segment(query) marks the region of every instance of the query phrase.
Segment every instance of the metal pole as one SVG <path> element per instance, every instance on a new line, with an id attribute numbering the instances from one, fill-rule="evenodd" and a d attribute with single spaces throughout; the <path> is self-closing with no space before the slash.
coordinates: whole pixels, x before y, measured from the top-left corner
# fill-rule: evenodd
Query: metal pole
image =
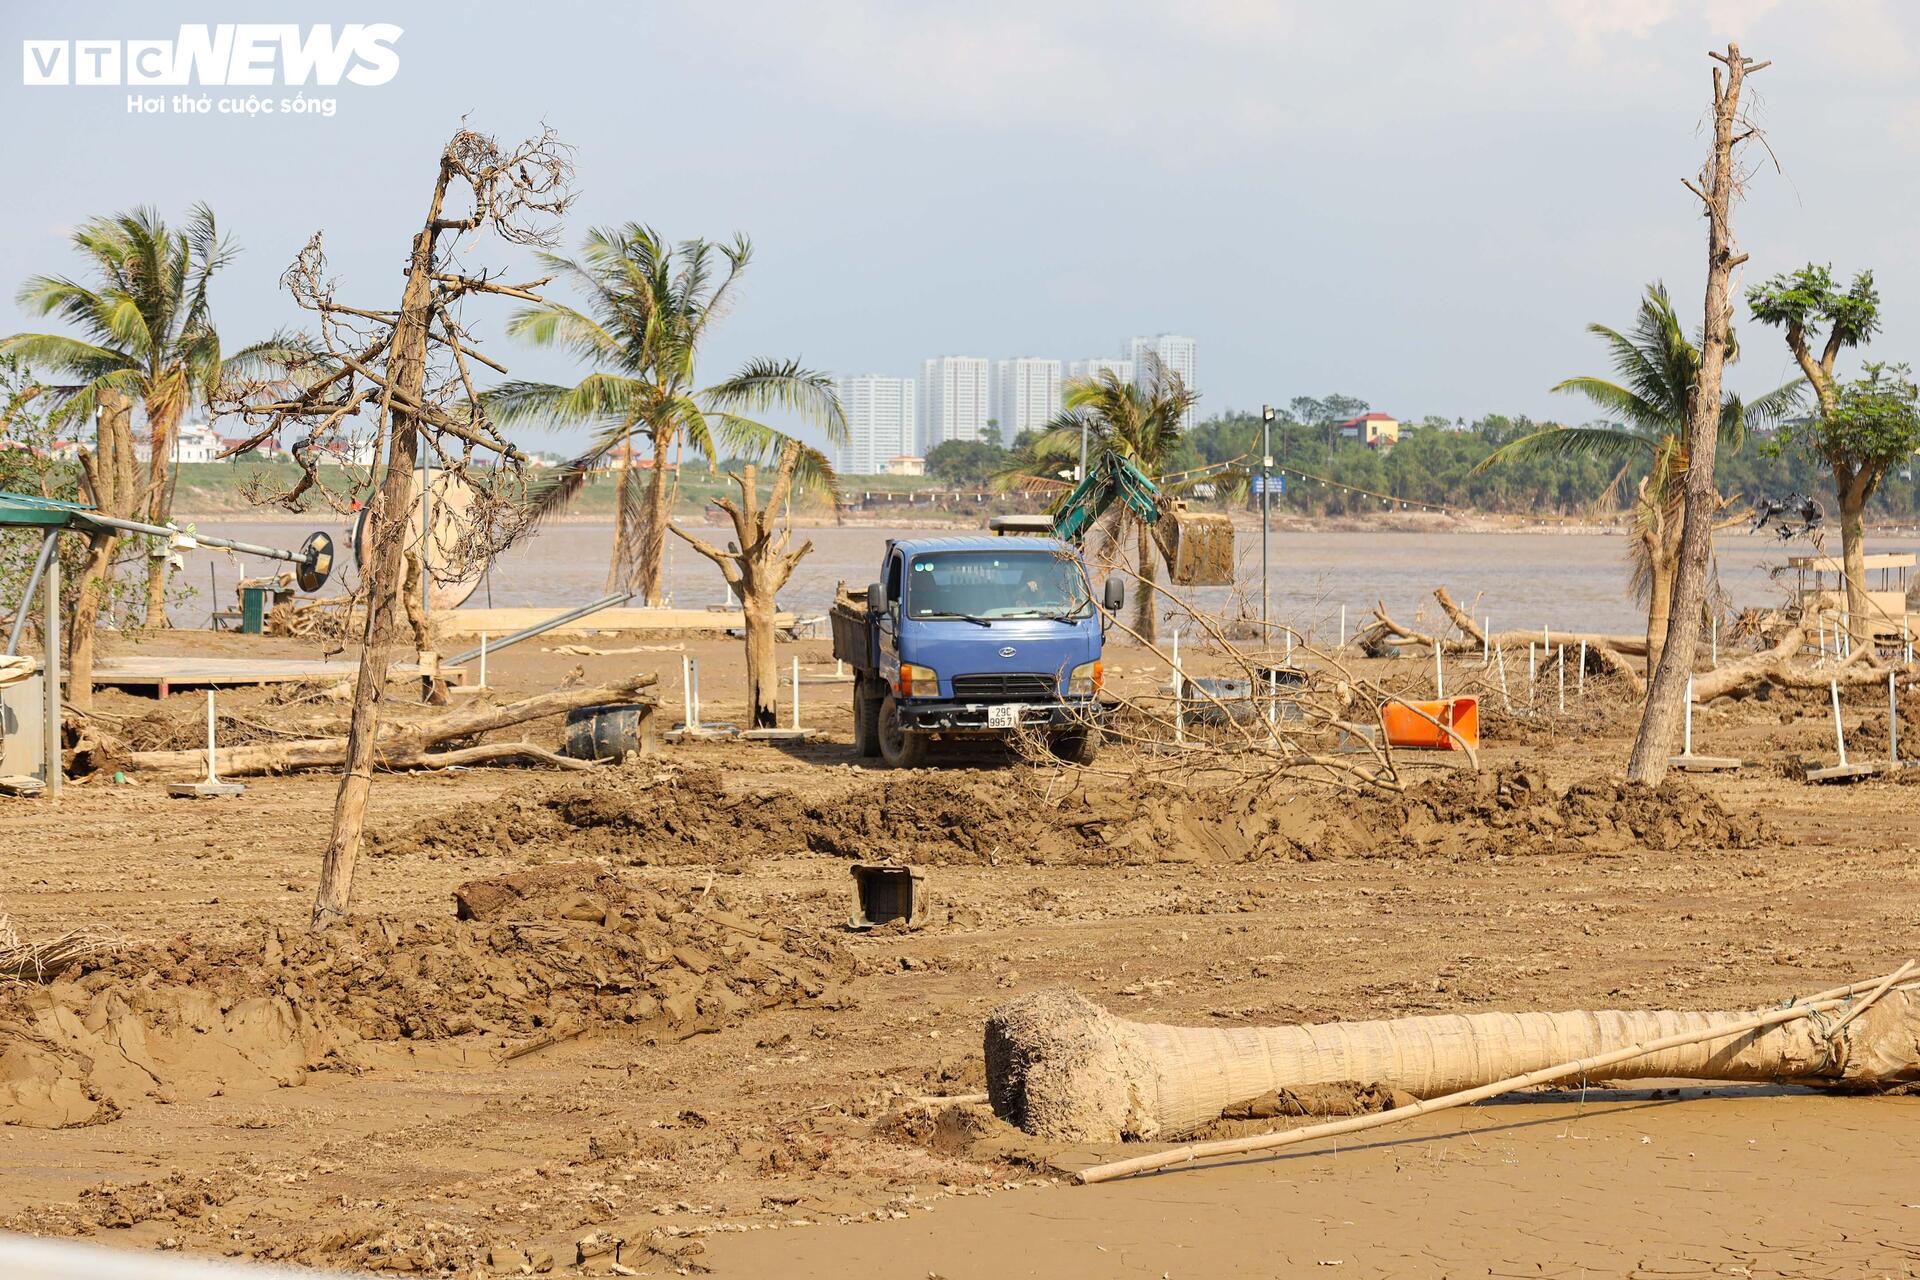
<path id="1" fill-rule="evenodd" d="M 683 720 L 683 730 L 690 732 L 693 726 L 690 662 L 690 658 L 683 653 L 682 658 Z"/>
<path id="2" fill-rule="evenodd" d="M 1436 699 L 1445 699 L 1441 651 L 1439 644 L 1436 640 L 1433 651 L 1436 692 Z"/>
<path id="3" fill-rule="evenodd" d="M 492 652 L 515 644 L 597 611 L 620 604 L 631 598 L 632 592 L 611 595 L 503 637 L 500 641 L 490 643 L 488 647 Z M 447 665 L 458 665 L 475 659 L 482 652 L 478 647 L 444 660 Z"/>
<path id="4" fill-rule="evenodd" d="M 1896 687 L 1896 674 L 1892 671 L 1888 672 L 1889 712 L 1889 742 L 1890 762 L 1895 769 L 1900 766 L 1898 734 L 1899 722 Z"/>
<path id="5" fill-rule="evenodd" d="M 792 660 L 792 690 L 793 712 L 792 727 L 796 730 L 801 729 L 801 716 L 800 667 L 799 660 L 796 655 Z"/>
<path id="6" fill-rule="evenodd" d="M 207 781 L 217 781 L 216 734 L 215 691 L 211 685 L 207 690 Z"/>
<path id="7" fill-rule="evenodd" d="M 1693 677 L 1689 675 L 1687 683 L 1684 721 L 1683 754 L 1690 758 L 1692 754 L 1692 735 L 1694 700 L 1694 686 Z"/>
<path id="8" fill-rule="evenodd" d="M 61 663 L 60 596 L 61 567 L 56 553 L 48 558 L 45 574 L 45 611 L 44 628 L 46 647 L 44 678 L 45 698 L 45 735 L 44 754 L 45 784 L 49 798 L 58 799 L 62 785 L 61 754 L 61 709 L 60 672 Z"/>
<path id="9" fill-rule="evenodd" d="M 1270 473 L 1271 463 L 1270 434 L 1273 411 L 1270 406 L 1262 405 L 1261 493 L 1261 571 L 1262 575 L 1261 594 L 1262 645 L 1269 642 L 1270 606 L 1269 551 Z"/>
<path id="10" fill-rule="evenodd" d="M 1340 608 L 1339 637 L 1338 649 L 1344 649 L 1346 633 L 1347 615 L 1347 606 L 1343 603 Z"/>
<path id="11" fill-rule="evenodd" d="M 42 546 L 31 571 L 16 614 L 4 653 L 10 656 L 15 654 L 29 612 L 33 604 L 36 589 L 50 559 L 54 558 L 58 535 L 56 531 L 44 534 Z"/>
<path id="12" fill-rule="evenodd" d="M 481 632 L 478 658 L 479 662 L 479 687 L 483 689 L 487 687 L 488 634 Z"/>
<path id="13" fill-rule="evenodd" d="M 1565 647 L 1563 643 L 1557 650 L 1558 684 L 1558 710 L 1562 715 L 1565 711 L 1565 696 L 1566 692 L 1565 667 Z"/>
<path id="14" fill-rule="evenodd" d="M 1587 639 L 1581 638 L 1579 652 L 1579 661 L 1576 679 L 1576 695 L 1583 698 L 1584 694 L 1584 669 L 1586 664 L 1587 648 Z"/>
<path id="15" fill-rule="evenodd" d="M 701 712 L 699 692 L 699 667 L 697 657 L 690 657 L 692 712 L 695 725 L 699 725 L 701 717 Z"/>

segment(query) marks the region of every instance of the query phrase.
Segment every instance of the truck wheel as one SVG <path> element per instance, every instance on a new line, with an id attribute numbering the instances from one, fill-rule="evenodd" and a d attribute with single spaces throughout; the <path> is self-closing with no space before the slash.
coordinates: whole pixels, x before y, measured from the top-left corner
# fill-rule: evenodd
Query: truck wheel
<path id="1" fill-rule="evenodd" d="M 856 755 L 863 758 L 877 757 L 880 751 L 878 724 L 882 698 L 870 692 L 870 681 L 856 674 L 853 695 L 853 735 Z"/>
<path id="2" fill-rule="evenodd" d="M 1054 735 L 1049 745 L 1055 756 L 1067 763 L 1082 766 L 1089 766 L 1094 763 L 1102 743 L 1102 733 L 1098 727 L 1088 726 L 1071 730 Z"/>
<path id="3" fill-rule="evenodd" d="M 892 768 L 915 768 L 924 766 L 930 750 L 930 741 L 925 735 L 907 732 L 899 727 L 894 696 L 889 693 L 879 707 L 877 733 L 879 753 L 886 766 Z"/>

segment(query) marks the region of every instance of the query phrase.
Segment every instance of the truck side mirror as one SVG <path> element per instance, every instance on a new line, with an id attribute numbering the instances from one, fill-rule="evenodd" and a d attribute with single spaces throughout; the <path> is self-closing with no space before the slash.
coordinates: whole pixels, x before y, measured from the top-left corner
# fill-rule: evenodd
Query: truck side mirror
<path id="1" fill-rule="evenodd" d="M 869 585 L 866 596 L 869 612 L 875 616 L 884 613 L 888 607 L 888 600 L 884 583 L 876 581 Z"/>
<path id="2" fill-rule="evenodd" d="M 1125 581 L 1117 576 L 1111 576 L 1104 582 L 1102 607 L 1109 613 L 1117 613 L 1123 608 L 1125 601 Z"/>

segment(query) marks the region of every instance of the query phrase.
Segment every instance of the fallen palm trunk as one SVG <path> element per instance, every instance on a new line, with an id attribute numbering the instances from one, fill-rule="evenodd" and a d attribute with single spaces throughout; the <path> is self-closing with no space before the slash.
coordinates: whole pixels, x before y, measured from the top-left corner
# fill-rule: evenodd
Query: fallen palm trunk
<path id="1" fill-rule="evenodd" d="M 655 674 L 647 673 L 607 686 L 559 690 L 504 705 L 471 705 L 431 719 L 382 723 L 376 745 L 376 765 L 389 769 L 432 767 L 478 763 L 508 758 L 531 758 L 563 767 L 582 769 L 594 766 L 525 742 L 489 743 L 444 750 L 435 748 L 494 730 L 561 714 L 577 708 L 625 700 L 658 682 Z M 299 769 L 337 767 L 346 761 L 347 739 L 343 736 L 298 739 L 222 749 L 217 756 L 221 776 L 243 776 L 286 772 Z M 204 749 L 118 752 L 109 739 L 100 744 L 103 756 L 134 770 L 194 777 L 206 769 Z"/>
<path id="2" fill-rule="evenodd" d="M 1795 1082 L 1865 1088 L 1920 1080 L 1920 992 L 1891 990 L 1831 1043 L 1818 1025 L 1796 1020 L 1759 1031 L 1728 1029 L 1778 1012 L 1623 1011 L 1471 1014 L 1270 1028 L 1196 1028 L 1125 1022 L 1070 991 L 1055 989 L 1012 1000 L 988 1016 L 985 1065 L 995 1113 L 1035 1135 L 1069 1141 L 1151 1139 L 1178 1134 L 1217 1118 L 1225 1107 L 1271 1090 L 1344 1081 L 1377 1083 L 1428 1099 L 1482 1087 L 1562 1064 L 1597 1058 L 1627 1046 L 1668 1045 L 1621 1062 L 1607 1077 Z M 1811 1001 L 1839 999 L 1877 986 L 1873 980 L 1822 994 Z"/>

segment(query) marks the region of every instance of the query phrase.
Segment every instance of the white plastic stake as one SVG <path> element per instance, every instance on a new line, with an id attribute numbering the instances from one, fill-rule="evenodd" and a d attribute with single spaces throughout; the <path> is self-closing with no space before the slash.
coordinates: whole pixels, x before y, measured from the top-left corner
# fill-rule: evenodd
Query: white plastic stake
<path id="1" fill-rule="evenodd" d="M 1716 613 L 1710 620 L 1711 642 L 1711 666 L 1717 670 L 1719 657 L 1718 634 L 1718 617 Z"/>
<path id="2" fill-rule="evenodd" d="M 1173 631 L 1171 645 L 1171 659 L 1176 682 L 1180 671 L 1180 659 L 1179 655 L 1180 641 L 1180 633 L 1177 628 Z"/>
<path id="3" fill-rule="evenodd" d="M 1347 606 L 1343 603 L 1340 607 L 1338 642 L 1336 648 L 1344 650 L 1347 622 Z"/>
<path id="4" fill-rule="evenodd" d="M 801 726 L 801 715 L 800 666 L 799 659 L 796 655 L 792 660 L 792 694 L 793 710 L 792 727 L 797 731 Z"/>
<path id="5" fill-rule="evenodd" d="M 835 658 L 835 679 L 844 678 L 843 663 L 841 659 Z"/>
<path id="6" fill-rule="evenodd" d="M 207 781 L 217 783 L 216 748 L 215 692 L 210 686 L 207 691 Z"/>
<path id="7" fill-rule="evenodd" d="M 1842 769 L 1848 766 L 1836 679 L 1836 681 L 1830 681 L 1830 688 L 1839 764 Z"/>
<path id="8" fill-rule="evenodd" d="M 694 726 L 692 691 L 692 680 L 689 655 L 682 654 L 683 717 L 683 729 L 690 732 Z"/>
<path id="9" fill-rule="evenodd" d="M 1684 719 L 1683 748 L 1683 756 L 1692 757 L 1692 735 L 1694 700 L 1694 690 L 1693 677 L 1689 675 L 1687 683 Z"/>
<path id="10" fill-rule="evenodd" d="M 1483 621 L 1483 668 L 1492 665 L 1491 641 L 1490 637 L 1492 633 L 1490 614 Z"/>
<path id="11" fill-rule="evenodd" d="M 1293 636 L 1290 626 L 1285 632 L 1285 650 L 1284 665 L 1290 668 L 1292 664 Z"/>
<path id="12" fill-rule="evenodd" d="M 1174 680 L 1175 707 L 1174 712 L 1175 721 L 1174 725 L 1176 746 L 1184 746 L 1184 691 L 1177 670 Z"/>
<path id="13" fill-rule="evenodd" d="M 1895 769 L 1900 768 L 1899 746 L 1898 741 L 1899 721 L 1896 686 L 1896 673 L 1889 670 L 1888 677 L 1889 711 L 1889 744 L 1890 762 Z"/>
<path id="14" fill-rule="evenodd" d="M 1437 641 L 1433 651 L 1436 694 L 1436 699 L 1444 700 L 1445 696 L 1441 651 Z"/>
<path id="15" fill-rule="evenodd" d="M 1536 649 L 1532 642 L 1529 642 L 1528 652 L 1529 666 L 1529 686 L 1528 702 L 1531 707 L 1535 699 L 1537 676 Z"/>
<path id="16" fill-rule="evenodd" d="M 487 685 L 488 633 L 481 633 L 478 658 L 479 664 L 479 687 L 485 689 Z"/>
<path id="17" fill-rule="evenodd" d="M 1579 662 L 1576 675 L 1577 685 L 1576 691 L 1578 696 L 1584 697 L 1584 669 L 1586 664 L 1587 648 L 1587 642 L 1584 638 L 1580 641 L 1579 654 Z"/>
<path id="18" fill-rule="evenodd" d="M 1543 655 L 1551 651 L 1552 646 L 1548 627 L 1543 624 L 1541 650 Z"/>
<path id="19" fill-rule="evenodd" d="M 1504 662 L 1504 647 L 1496 646 L 1494 651 L 1497 663 L 1500 687 L 1505 708 L 1511 712 L 1511 702 L 1508 688 L 1507 675 Z"/>
<path id="20" fill-rule="evenodd" d="M 689 657 L 690 667 L 691 702 L 693 724 L 697 727 L 700 723 L 701 713 L 699 691 L 699 667 L 697 657 Z"/>
<path id="21" fill-rule="evenodd" d="M 1565 647 L 1563 643 L 1557 651 L 1558 681 L 1558 708 L 1560 713 L 1564 714 L 1565 710 L 1566 679 L 1565 664 Z"/>

